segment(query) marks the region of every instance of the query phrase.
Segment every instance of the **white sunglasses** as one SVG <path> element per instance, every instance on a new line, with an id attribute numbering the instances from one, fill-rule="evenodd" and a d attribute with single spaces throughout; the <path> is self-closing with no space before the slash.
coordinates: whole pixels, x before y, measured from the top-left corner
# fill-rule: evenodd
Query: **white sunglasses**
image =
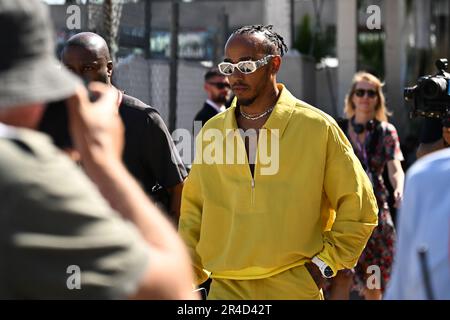
<path id="1" fill-rule="evenodd" d="M 219 70 L 223 75 L 228 76 L 232 75 L 236 67 L 241 73 L 246 74 L 250 74 L 254 72 L 259 68 L 267 64 L 271 58 L 275 56 L 276 55 L 268 55 L 256 61 L 249 60 L 247 61 L 241 61 L 235 64 L 228 62 L 221 62 L 218 66 Z"/>

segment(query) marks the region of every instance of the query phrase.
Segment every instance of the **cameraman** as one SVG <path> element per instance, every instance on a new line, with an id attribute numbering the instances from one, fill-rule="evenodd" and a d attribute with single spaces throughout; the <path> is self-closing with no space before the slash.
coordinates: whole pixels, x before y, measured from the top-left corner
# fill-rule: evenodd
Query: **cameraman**
<path id="1" fill-rule="evenodd" d="M 86 91 L 77 79 L 64 68 L 56 70 L 57 61 L 53 56 L 52 31 L 47 7 L 39 0 L 17 0 L 0 2 L 0 158 L 0 299 L 117 299 L 130 298 L 193 299 L 198 297 L 192 291 L 191 284 L 193 280 L 188 253 L 171 225 L 148 199 L 142 189 L 126 170 L 120 159 L 123 143 L 123 127 L 115 107 L 117 91 L 100 83 L 92 83 L 89 88 L 99 96 L 95 103 L 90 102 Z M 75 146 L 81 157 L 85 174 L 51 144 L 48 136 L 38 133 L 36 129 L 48 102 L 68 98 L 70 127 Z"/>
<path id="2" fill-rule="evenodd" d="M 449 84 L 450 74 L 445 71 L 448 69 L 448 59 L 440 59 L 435 62 L 438 72 L 434 75 L 423 76 L 419 78 L 416 86 L 409 88 L 405 88 L 404 94 L 406 100 L 414 101 L 414 106 L 411 114 L 413 117 L 417 116 L 421 116 L 425 117 L 421 130 L 420 139 L 420 144 L 416 153 L 417 160 L 418 159 L 429 153 L 448 147 L 450 142 L 449 132 L 450 124 L 450 111 L 448 108 L 450 98 L 449 89 Z"/>
<path id="3" fill-rule="evenodd" d="M 422 84 L 428 81 L 425 85 L 421 86 L 422 91 L 413 91 L 429 94 L 425 104 L 420 95 L 416 101 L 420 102 L 417 109 L 422 109 L 420 114 L 426 117 L 421 128 L 420 143 L 417 153 L 417 158 L 422 158 L 413 165 L 407 173 L 406 184 L 403 203 L 400 209 L 398 221 L 398 238 L 391 281 L 384 299 L 430 300 L 437 299 L 450 299 L 450 266 L 448 241 L 450 230 L 448 223 L 450 219 L 450 186 L 448 179 L 450 172 L 450 151 L 448 147 L 450 142 L 450 112 L 441 108 L 448 105 L 448 83 L 449 75 L 443 72 L 447 67 L 447 61 L 442 59 L 437 64 L 441 77 L 422 77 Z M 438 90 L 425 90 L 425 87 L 433 89 L 433 83 L 440 83 Z M 439 111 L 441 119 L 431 117 L 435 111 Z M 415 96 L 407 93 L 407 98 Z M 438 80 L 444 78 L 445 82 Z M 422 156 L 430 154 L 427 158 Z M 430 94 L 437 91 L 438 94 Z"/>
<path id="4" fill-rule="evenodd" d="M 406 186 L 403 203 L 399 213 L 398 239 L 391 281 L 388 287 L 385 299 L 392 300 L 431 300 L 436 299 L 441 300 L 450 299 L 450 265 L 448 240 L 450 232 L 449 224 L 450 218 L 450 185 L 448 179 L 450 172 L 450 148 L 446 148 L 421 159 L 414 164 L 407 173 Z M 443 133 L 443 141 L 448 144 L 450 140 L 450 129 L 444 126 Z M 441 146 L 435 149 L 442 149 L 442 139 Z M 429 125 L 433 121 L 428 121 Z M 438 145 L 438 141 L 433 143 Z"/>

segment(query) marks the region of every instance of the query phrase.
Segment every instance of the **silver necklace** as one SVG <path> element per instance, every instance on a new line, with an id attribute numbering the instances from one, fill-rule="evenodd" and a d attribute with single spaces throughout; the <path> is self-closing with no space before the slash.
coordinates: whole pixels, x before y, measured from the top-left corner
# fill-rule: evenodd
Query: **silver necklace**
<path id="1" fill-rule="evenodd" d="M 271 112 L 272 112 L 275 106 L 273 106 L 271 107 L 262 113 L 258 115 L 250 115 L 244 112 L 240 106 L 239 110 L 240 114 L 246 119 L 248 120 L 252 120 L 253 121 L 261 118 L 265 116 Z"/>

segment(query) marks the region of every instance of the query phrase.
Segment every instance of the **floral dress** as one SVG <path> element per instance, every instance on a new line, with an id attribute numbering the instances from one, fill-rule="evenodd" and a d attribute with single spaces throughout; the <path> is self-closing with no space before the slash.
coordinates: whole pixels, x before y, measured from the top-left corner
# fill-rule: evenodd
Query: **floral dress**
<path id="1" fill-rule="evenodd" d="M 387 122 L 380 122 L 375 120 L 375 124 L 372 129 L 368 131 L 364 143 L 360 143 L 357 139 L 356 135 L 350 135 L 348 129 L 346 133 L 353 147 L 355 153 L 358 157 L 372 182 L 379 209 L 378 216 L 378 225 L 374 230 L 355 268 L 355 284 L 354 289 L 362 290 L 367 287 L 367 278 L 374 274 L 377 266 L 381 272 L 380 287 L 379 289 L 384 290 L 390 278 L 391 269 L 393 261 L 394 251 L 394 245 L 396 236 L 388 202 L 389 193 L 383 178 L 383 172 L 388 161 L 393 160 L 403 161 L 404 158 L 400 148 L 399 139 L 395 127 L 391 124 Z M 377 284 L 369 280 L 374 285 Z"/>

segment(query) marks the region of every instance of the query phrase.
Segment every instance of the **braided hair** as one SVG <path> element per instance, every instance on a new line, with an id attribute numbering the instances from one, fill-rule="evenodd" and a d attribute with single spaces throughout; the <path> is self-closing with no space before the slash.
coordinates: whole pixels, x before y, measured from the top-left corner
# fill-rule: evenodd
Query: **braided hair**
<path id="1" fill-rule="evenodd" d="M 283 56 L 288 50 L 288 48 L 284 41 L 283 37 L 274 31 L 273 30 L 273 25 L 251 25 L 249 26 L 244 26 L 240 28 L 233 32 L 231 36 L 238 35 L 251 34 L 255 34 L 259 33 L 263 34 L 265 38 L 264 42 L 264 46 L 267 53 L 272 54 Z"/>

